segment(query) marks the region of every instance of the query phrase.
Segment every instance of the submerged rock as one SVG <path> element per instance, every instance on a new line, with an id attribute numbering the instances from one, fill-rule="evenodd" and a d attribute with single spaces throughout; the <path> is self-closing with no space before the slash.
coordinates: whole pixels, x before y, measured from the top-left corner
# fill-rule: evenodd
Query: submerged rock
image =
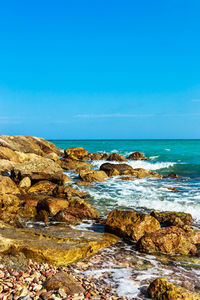
<path id="1" fill-rule="evenodd" d="M 151 233 L 145 234 L 137 243 L 137 250 L 147 253 L 154 253 L 158 252 L 170 254 L 181 254 L 185 255 L 192 254 L 196 254 L 197 252 L 197 248 L 194 243 L 194 242 L 186 232 L 182 229 L 178 227 L 172 226 L 173 227 L 168 227 Z"/>
<path id="2" fill-rule="evenodd" d="M 40 262 L 45 262 L 56 265 L 66 265 L 89 256 L 101 249 L 117 242 L 119 238 L 113 235 L 109 234 L 76 230 L 65 227 L 52 227 L 48 228 L 38 229 L 28 228 L 24 229 L 4 228 L 0 229 L 0 254 L 5 256 L 9 254 L 9 256 L 22 253 L 28 258 Z"/>
<path id="3" fill-rule="evenodd" d="M 112 153 L 107 159 L 107 161 L 127 161 L 125 162 L 129 161 L 122 155 L 117 154 L 119 153 Z"/>
<path id="4" fill-rule="evenodd" d="M 191 215 L 192 214 L 181 212 L 158 212 L 154 211 L 150 214 L 154 217 L 159 221 L 162 226 L 166 227 L 171 226 L 175 226 L 182 227 L 185 225 L 192 225 L 193 223 L 193 219 Z"/>
<path id="5" fill-rule="evenodd" d="M 139 213 L 134 211 L 126 211 L 114 210 L 108 214 L 105 224 L 106 224 L 106 230 L 120 236 L 125 237 L 129 237 L 133 239 L 135 241 L 139 240 L 145 233 L 150 233 L 160 229 L 160 225 L 158 221 L 153 217 L 149 215 L 143 213 Z"/>
<path id="6" fill-rule="evenodd" d="M 200 294 L 195 293 L 188 290 L 180 286 L 177 286 L 171 283 L 165 278 L 159 278 L 157 279 L 151 283 L 148 289 L 148 294 L 152 299 L 161 300 L 177 300 L 181 299 L 194 300 L 200 300 Z"/>
<path id="7" fill-rule="evenodd" d="M 65 158 L 69 158 L 75 160 L 81 160 L 88 155 L 88 151 L 82 147 L 76 147 L 72 148 L 68 148 L 64 150 Z"/>
<path id="8" fill-rule="evenodd" d="M 148 158 L 144 156 L 141 152 L 135 152 L 133 153 L 128 156 L 128 160 L 148 160 Z"/>

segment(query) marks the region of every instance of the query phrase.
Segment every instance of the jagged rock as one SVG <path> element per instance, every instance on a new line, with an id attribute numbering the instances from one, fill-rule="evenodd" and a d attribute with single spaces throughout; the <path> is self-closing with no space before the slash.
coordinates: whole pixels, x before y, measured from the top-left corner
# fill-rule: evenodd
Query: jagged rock
<path id="1" fill-rule="evenodd" d="M 125 181 L 130 181 L 135 180 L 135 177 L 127 176 L 123 177 L 121 177 L 120 180 Z"/>
<path id="2" fill-rule="evenodd" d="M 132 174 L 134 170 L 132 167 L 127 164 L 115 164 L 109 163 L 105 163 L 100 166 L 100 170 L 104 171 L 108 176 L 126 175 L 132 175 Z"/>
<path id="3" fill-rule="evenodd" d="M 153 253 L 160 252 L 170 254 L 181 254 L 186 255 L 191 254 L 195 254 L 197 253 L 197 249 L 191 238 L 189 236 L 184 230 L 178 227 L 172 226 L 173 227 L 169 227 L 147 234 L 145 234 L 137 243 L 137 249 L 142 252 L 149 253 Z"/>
<path id="4" fill-rule="evenodd" d="M 5 195 L 0 195 L 0 208 L 2 208 L 12 206 L 19 206 L 20 202 L 19 197 L 15 196 L 17 195 L 7 194 L 3 194 Z"/>
<path id="5" fill-rule="evenodd" d="M 109 246 L 117 242 L 118 238 L 114 235 L 102 233 L 77 230 L 65 227 L 59 227 L 39 228 L 26 228 L 22 229 L 6 228 L 0 229 L 0 254 L 6 256 L 8 253 L 9 257 L 18 254 L 24 254 L 28 258 L 40 262 L 44 262 L 55 265 L 65 265 L 87 257 L 95 253 L 102 248 Z"/>
<path id="6" fill-rule="evenodd" d="M 85 157 L 85 159 L 90 160 L 106 160 L 109 156 L 109 154 L 107 153 L 89 153 L 87 157 Z"/>
<path id="7" fill-rule="evenodd" d="M 49 215 L 47 211 L 43 210 L 39 211 L 35 217 L 36 222 L 37 221 L 40 221 L 46 223 L 50 222 L 49 221 Z"/>
<path id="8" fill-rule="evenodd" d="M 137 168 L 132 170 L 135 170 L 132 173 L 132 175 L 139 179 L 142 179 L 146 177 L 155 178 L 161 179 L 163 176 L 155 172 L 143 169 L 144 168 Z"/>
<path id="9" fill-rule="evenodd" d="M 43 210 L 44 210 L 48 212 L 50 216 L 54 216 L 60 211 L 69 206 L 69 202 L 65 199 L 60 198 L 48 197 L 47 198 L 40 200 L 37 204 L 37 211 L 38 213 Z"/>
<path id="10" fill-rule="evenodd" d="M 39 159 L 32 160 L 19 164 L 17 164 L 11 172 L 11 176 L 14 181 L 17 182 L 21 181 L 24 177 L 29 177 L 32 181 L 35 180 L 49 180 L 60 183 L 63 179 L 63 173 L 62 169 L 58 164 L 51 160 L 46 158 L 41 158 Z"/>
<path id="11" fill-rule="evenodd" d="M 135 152 L 133 153 L 128 156 L 128 160 L 148 160 L 148 158 L 144 156 L 141 152 Z"/>
<path id="12" fill-rule="evenodd" d="M 18 155 L 17 156 L 16 152 L 9 148 L 0 146 L 0 159 L 4 159 L 15 162 L 19 162 L 20 161 Z"/>
<path id="13" fill-rule="evenodd" d="M 63 159 L 60 160 L 60 165 L 63 169 L 68 170 L 72 170 L 77 171 L 77 169 L 81 168 L 85 168 L 89 169 L 93 167 L 93 165 L 86 162 L 79 161 L 68 159 L 63 158 Z"/>
<path id="14" fill-rule="evenodd" d="M 0 159 L 0 171 L 1 173 L 4 172 L 8 173 L 9 172 L 14 168 L 14 165 L 15 167 L 18 163 L 3 159 Z"/>
<path id="15" fill-rule="evenodd" d="M 28 206 L 26 207 L 20 207 L 17 211 L 17 219 L 24 218 L 28 218 L 26 219 L 33 218 L 37 215 L 35 214 L 37 214 L 36 207 L 32 206 Z"/>
<path id="16" fill-rule="evenodd" d="M 46 180 L 41 180 L 43 181 L 40 181 L 36 183 L 29 188 L 28 193 L 34 194 L 38 194 L 53 195 L 53 194 L 57 189 L 57 184 L 54 183 L 50 181 Z"/>
<path id="17" fill-rule="evenodd" d="M 72 182 L 71 178 L 65 174 L 63 174 L 63 185 L 67 184 Z"/>
<path id="18" fill-rule="evenodd" d="M 60 288 L 63 289 L 68 296 L 76 296 L 84 293 L 84 289 L 78 282 L 77 283 L 73 277 L 63 272 L 60 272 L 48 279 L 44 282 L 43 287 L 49 291 L 49 290 L 54 291 L 58 291 Z"/>
<path id="19" fill-rule="evenodd" d="M 25 177 L 20 181 L 19 186 L 19 188 L 23 189 L 27 189 L 31 187 L 31 181 L 29 177 Z"/>
<path id="20" fill-rule="evenodd" d="M 62 210 L 58 212 L 54 217 L 54 221 L 63 223 L 72 224 L 76 224 L 80 222 L 81 220 L 81 219 L 77 217 L 65 210 Z"/>
<path id="21" fill-rule="evenodd" d="M 123 161 L 127 162 L 128 160 L 122 155 L 117 154 L 119 153 L 112 153 L 107 159 L 107 161 Z"/>
<path id="22" fill-rule="evenodd" d="M 106 173 L 103 171 L 87 170 L 81 170 L 79 174 L 81 179 L 86 182 L 100 181 L 101 182 L 105 181 L 108 177 Z"/>
<path id="23" fill-rule="evenodd" d="M 12 180 L 10 177 L 6 176 L 1 176 L 0 174 L 0 195 L 9 194 L 15 195 L 20 194 L 20 191 L 17 186 Z"/>
<path id="24" fill-rule="evenodd" d="M 88 155 L 88 151 L 82 147 L 76 147 L 72 148 L 68 148 L 64 150 L 65 158 L 69 158 L 75 160 L 81 160 Z"/>
<path id="25" fill-rule="evenodd" d="M 74 197 L 84 198 L 89 195 L 88 194 L 84 192 L 78 190 L 68 186 L 59 186 L 57 190 L 56 191 L 56 196 L 62 197 L 66 197 L 64 198 L 70 199 Z"/>
<path id="26" fill-rule="evenodd" d="M 168 299 L 171 300 L 178 300 L 182 299 L 193 300 L 200 300 L 200 294 L 195 293 L 188 290 L 180 286 L 177 286 L 171 283 L 165 278 L 157 278 L 157 279 L 153 281 L 150 285 L 148 289 L 148 294 L 151 299 L 162 300 Z"/>
<path id="27" fill-rule="evenodd" d="M 170 226 L 175 226 L 182 227 L 185 225 L 191 225 L 193 224 L 193 220 L 191 214 L 182 212 L 158 212 L 154 211 L 150 214 L 154 217 L 159 221 L 161 225 L 165 227 Z"/>
<path id="28" fill-rule="evenodd" d="M 134 211 L 128 211 L 112 210 L 108 215 L 105 223 L 106 225 L 106 230 L 120 236 L 125 237 L 130 237 L 134 240 L 136 241 L 140 239 L 145 233 L 150 233 L 160 229 L 160 225 L 158 221 L 153 217 L 149 215 L 143 213 L 139 213 Z"/>
<path id="29" fill-rule="evenodd" d="M 80 180 L 81 181 L 77 181 L 76 184 L 77 185 L 84 186 L 88 186 L 92 184 L 91 182 L 87 182 Z"/>

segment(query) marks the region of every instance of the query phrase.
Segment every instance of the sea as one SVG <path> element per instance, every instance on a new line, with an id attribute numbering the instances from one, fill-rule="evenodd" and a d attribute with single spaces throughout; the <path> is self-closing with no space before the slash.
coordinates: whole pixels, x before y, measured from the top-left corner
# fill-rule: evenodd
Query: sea
<path id="1" fill-rule="evenodd" d="M 200 140 L 53 140 L 52 142 L 57 146 L 62 149 L 82 146 L 90 152 L 106 152 L 110 154 L 115 152 L 123 155 L 127 157 L 132 153 L 136 151 L 142 152 L 150 160 L 146 161 L 127 161 L 134 168 L 142 168 L 154 171 L 167 176 L 171 172 L 178 174 L 178 178 L 165 178 L 161 179 L 151 178 L 137 179 L 129 181 L 120 180 L 118 176 L 109 178 L 104 182 L 97 182 L 89 186 L 82 186 L 72 185 L 77 189 L 88 192 L 90 196 L 90 202 L 92 206 L 100 212 L 102 218 L 105 218 L 108 213 L 114 209 L 131 210 L 148 213 L 154 210 L 159 211 L 169 211 L 186 212 L 191 214 L 194 220 L 194 227 L 200 228 Z M 115 297 L 108 297 L 105 299 L 148 299 L 147 289 L 150 283 L 155 279 L 159 277 L 165 277 L 171 282 L 182 286 L 192 291 L 200 292 L 200 254 L 194 257 L 170 256 L 161 254 L 151 255 L 137 252 L 134 244 L 121 241 L 115 245 L 102 250 L 86 261 L 87 269 L 75 274 L 82 280 L 86 280 L 94 282 L 100 282 L 103 289 L 105 285 Z M 103 231 L 102 224 L 95 224 L 90 221 L 86 221 L 74 227 L 77 229 L 97 231 Z M 78 175 L 71 170 L 65 173 L 70 176 L 74 181 L 79 180 Z M 106 161 L 92 161 L 93 167 L 97 170 Z M 76 265 L 76 263 L 72 268 L 72 275 Z"/>

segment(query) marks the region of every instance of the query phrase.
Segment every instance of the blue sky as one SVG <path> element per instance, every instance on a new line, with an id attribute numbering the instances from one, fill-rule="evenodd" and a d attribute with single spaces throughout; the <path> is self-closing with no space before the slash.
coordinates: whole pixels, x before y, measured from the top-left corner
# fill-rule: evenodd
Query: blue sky
<path id="1" fill-rule="evenodd" d="M 108 138 L 200 138 L 200 21 L 199 17 L 200 1 L 169 0 L 165 1 L 153 0 L 127 1 L 99 0 L 59 0 L 55 1 L 47 0 L 21 1 L 7 0 L 0 3 L 0 134 L 17 134 L 41 136 L 45 138 L 95 139 Z"/>

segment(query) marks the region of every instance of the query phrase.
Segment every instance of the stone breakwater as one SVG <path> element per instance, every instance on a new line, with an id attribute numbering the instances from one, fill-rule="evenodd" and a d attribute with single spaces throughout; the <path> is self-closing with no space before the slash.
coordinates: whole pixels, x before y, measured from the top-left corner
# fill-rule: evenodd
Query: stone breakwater
<path id="1" fill-rule="evenodd" d="M 162 299 L 168 290 L 167 299 L 181 299 L 180 294 L 187 299 L 200 299 L 198 278 L 200 231 L 192 226 L 194 222 L 190 214 L 175 212 L 162 212 L 153 211 L 148 214 L 140 212 L 115 210 L 111 211 L 105 219 L 101 219 L 98 212 L 90 205 L 90 195 L 78 189 L 78 186 L 89 186 L 99 182 L 105 182 L 109 177 L 116 176 L 123 180 L 129 180 L 142 179 L 148 177 L 158 180 L 163 180 L 161 174 L 140 168 L 134 169 L 127 163 L 131 160 L 149 160 L 141 152 L 134 152 L 127 157 L 114 153 L 90 153 L 82 147 L 64 149 L 64 153 L 53 144 L 41 138 L 18 136 L 2 136 L 0 138 L 0 280 L 0 299 L 133 299 L 145 299 L 149 296 L 153 299 Z M 103 232 L 78 230 L 78 226 L 87 220 L 99 224 Z M 99 169 L 93 169 L 92 160 L 104 160 Z M 179 272 L 185 263 L 190 270 L 196 269 L 196 273 L 192 271 Z M 64 173 L 71 170 L 76 174 L 77 179 L 71 178 Z M 176 178 L 177 174 L 171 173 L 165 178 Z M 191 280 L 188 285 L 184 282 L 192 274 Z M 164 274 L 166 278 L 155 279 Z M 174 280 L 175 285 L 166 280 Z"/>

